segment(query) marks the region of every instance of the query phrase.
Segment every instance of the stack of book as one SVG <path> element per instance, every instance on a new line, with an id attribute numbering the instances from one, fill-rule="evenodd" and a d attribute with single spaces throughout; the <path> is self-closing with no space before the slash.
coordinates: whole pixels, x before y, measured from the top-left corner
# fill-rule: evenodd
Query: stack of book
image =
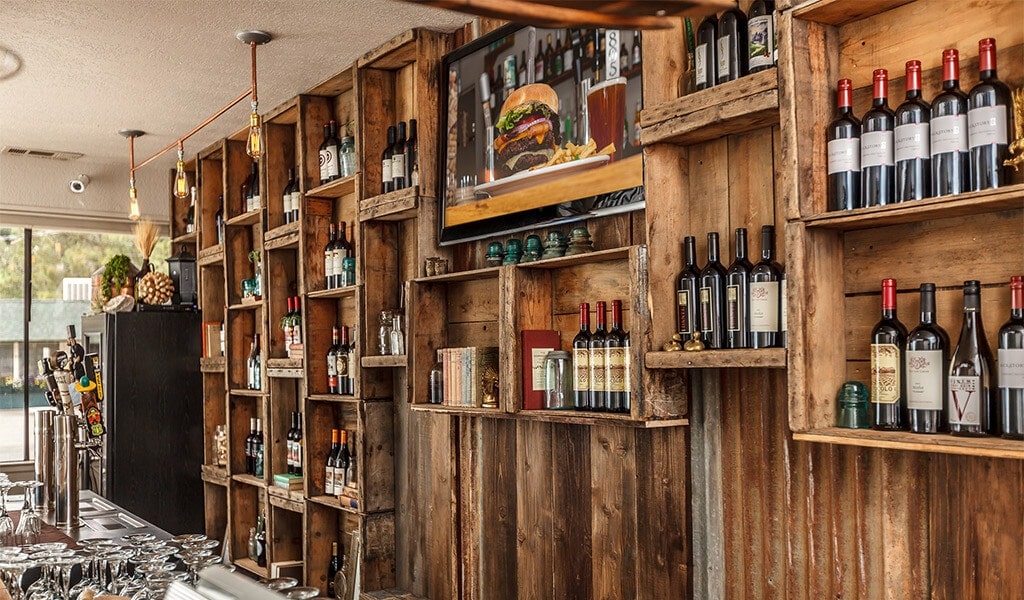
<path id="1" fill-rule="evenodd" d="M 275 486 L 290 491 L 294 491 L 301 492 L 303 489 L 303 477 L 298 475 L 288 474 L 275 474 L 273 478 Z"/>
<path id="2" fill-rule="evenodd" d="M 440 348 L 443 377 L 443 405 L 471 407 L 498 407 L 498 374 L 499 352 L 497 347 Z"/>

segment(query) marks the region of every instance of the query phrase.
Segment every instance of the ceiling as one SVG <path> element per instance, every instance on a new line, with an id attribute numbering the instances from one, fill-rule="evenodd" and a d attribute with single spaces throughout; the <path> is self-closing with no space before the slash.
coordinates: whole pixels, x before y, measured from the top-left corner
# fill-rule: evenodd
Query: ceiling
<path id="1" fill-rule="evenodd" d="M 148 132 L 135 143 L 139 162 L 170 143 L 250 87 L 249 48 L 234 38 L 236 30 L 263 29 L 275 36 L 272 42 L 258 49 L 259 99 L 262 113 L 346 68 L 359 56 L 409 28 L 421 26 L 450 31 L 470 20 L 465 15 L 393 0 L 64 0 L 55 3 L 32 0 L 0 0 L 0 46 L 16 53 L 23 65 L 14 76 L 0 81 L 0 145 L 84 153 L 83 163 L 101 168 L 127 167 L 127 142 L 116 132 L 127 127 Z M 185 152 L 191 155 L 218 139 L 237 131 L 247 124 L 248 102 L 243 102 L 187 142 Z M 170 154 L 147 169 L 167 170 L 175 159 Z M 40 160 L 4 156 L 12 161 Z"/>

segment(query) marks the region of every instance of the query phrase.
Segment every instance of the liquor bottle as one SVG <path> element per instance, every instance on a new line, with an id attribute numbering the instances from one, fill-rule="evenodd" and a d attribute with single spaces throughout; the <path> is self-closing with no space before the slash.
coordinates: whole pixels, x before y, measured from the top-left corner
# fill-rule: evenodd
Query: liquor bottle
<path id="1" fill-rule="evenodd" d="M 290 205 L 291 215 L 290 222 L 296 222 L 299 220 L 300 210 L 302 203 L 302 192 L 301 169 L 293 169 L 295 174 L 291 191 Z"/>
<path id="2" fill-rule="evenodd" d="M 568 71 L 574 68 L 574 58 L 575 56 L 573 44 L 573 35 L 571 29 L 567 28 L 565 32 L 564 44 L 562 51 L 563 56 L 562 61 L 563 69 Z"/>
<path id="3" fill-rule="evenodd" d="M 303 437 L 302 420 L 302 416 L 301 412 L 295 412 L 295 432 L 293 438 L 293 447 L 294 455 L 293 459 L 294 465 L 294 474 L 298 476 L 303 476 L 304 471 L 303 466 L 303 458 L 302 441 Z"/>
<path id="4" fill-rule="evenodd" d="M 557 76 L 561 74 L 565 68 L 564 57 L 564 50 L 560 29 L 556 35 L 556 44 L 554 49 L 553 62 L 553 76 Z"/>
<path id="5" fill-rule="evenodd" d="M 347 443 L 348 439 L 348 430 L 342 429 L 340 433 L 340 445 L 338 458 L 335 462 L 335 495 L 340 497 L 344 492 L 344 488 L 349 485 L 348 476 L 348 471 L 350 464 L 350 455 Z"/>
<path id="6" fill-rule="evenodd" d="M 996 64 L 996 44 L 994 38 L 979 39 L 979 58 L 980 80 L 971 90 L 968 97 L 968 133 L 972 181 L 971 190 L 982 190 L 1006 186 L 1011 180 L 1011 167 L 1004 165 L 1004 161 L 1009 158 L 1008 143 L 1013 137 L 1013 122 L 1012 101 L 1009 87 L 998 79 Z"/>
<path id="7" fill-rule="evenodd" d="M 354 248 L 347 238 L 347 226 L 346 222 L 342 221 L 338 223 L 337 232 L 338 232 L 333 254 L 335 279 L 335 287 L 342 287 L 344 266 L 344 259 L 354 257 Z"/>
<path id="8" fill-rule="evenodd" d="M 886 69 L 878 69 L 873 72 L 873 100 L 872 107 L 863 117 L 861 135 L 861 178 L 862 206 L 880 206 L 892 203 L 894 195 L 894 112 L 888 107 L 888 74 Z"/>
<path id="9" fill-rule="evenodd" d="M 326 141 L 328 154 L 320 154 L 327 160 L 325 167 L 326 181 L 321 181 L 324 183 L 335 180 L 341 177 L 341 143 L 338 134 L 339 131 L 337 121 L 331 120 L 328 125 L 329 139 Z"/>
<path id="10" fill-rule="evenodd" d="M 300 297 L 296 295 L 293 299 L 294 312 L 291 318 L 292 339 L 289 345 L 289 352 L 291 351 L 290 344 L 302 344 L 302 322 L 303 322 Z"/>
<path id="11" fill-rule="evenodd" d="M 325 479 L 324 494 L 328 496 L 332 496 L 336 495 L 336 489 L 340 490 L 341 486 L 336 484 L 335 473 L 335 462 L 340 453 L 340 433 L 338 429 L 332 429 L 332 444 L 325 463 Z"/>
<path id="12" fill-rule="evenodd" d="M 771 68 L 774 64 L 775 43 L 774 20 L 774 0 L 755 0 L 751 5 L 748 16 L 747 26 L 748 38 L 748 64 L 750 73 L 755 73 Z"/>
<path id="13" fill-rule="evenodd" d="M 685 236 L 684 241 L 684 266 L 677 278 L 676 285 L 676 332 L 680 334 L 685 342 L 690 339 L 695 328 L 700 330 L 700 317 L 698 296 L 699 292 L 700 272 L 696 265 L 696 252 L 694 236 Z"/>
<path id="14" fill-rule="evenodd" d="M 624 73 L 629 69 L 630 53 L 626 46 L 627 45 L 623 42 L 620 47 L 619 60 L 619 71 L 620 75 Z"/>
<path id="15" fill-rule="evenodd" d="M 327 596 L 330 598 L 336 598 L 336 591 L 335 580 L 336 576 L 341 569 L 341 561 L 339 555 L 337 542 L 332 542 L 331 557 L 328 564 L 327 573 Z"/>
<path id="16" fill-rule="evenodd" d="M 254 474 L 255 470 L 255 463 L 254 442 L 256 431 L 256 418 L 250 418 L 250 431 L 244 441 L 246 464 L 246 473 L 250 475 Z"/>
<path id="17" fill-rule="evenodd" d="M 838 81 L 837 100 L 838 117 L 828 125 L 827 137 L 828 211 L 847 210 L 861 207 L 860 176 L 860 136 L 861 126 L 852 109 L 852 83 L 850 79 L 842 79 Z"/>
<path id="18" fill-rule="evenodd" d="M 247 211 L 259 210 L 262 206 L 260 192 L 260 188 L 259 165 L 258 161 L 252 161 L 251 173 L 248 185 L 248 193 L 247 198 L 250 203 Z"/>
<path id="19" fill-rule="evenodd" d="M 552 35 L 549 33 L 546 38 L 547 44 L 543 54 L 544 76 L 545 80 L 553 78 L 556 74 L 554 70 L 555 63 L 554 58 L 555 53 L 552 44 Z"/>
<path id="20" fill-rule="evenodd" d="M 224 209 L 224 197 L 222 193 L 218 197 L 218 209 L 215 215 L 216 242 L 218 246 L 224 244 L 225 234 Z"/>
<path id="21" fill-rule="evenodd" d="M 784 329 L 780 322 L 785 320 L 783 310 L 785 295 L 783 285 L 784 275 L 781 267 L 775 260 L 775 226 L 766 225 L 762 227 L 762 243 L 761 260 L 750 269 L 750 348 L 769 348 L 782 346 L 781 333 Z"/>
<path id="22" fill-rule="evenodd" d="M 295 469 L 294 460 L 294 445 L 293 441 L 296 425 L 296 412 L 290 412 L 290 426 L 286 433 L 286 456 L 287 474 L 294 474 Z"/>
<path id="23" fill-rule="evenodd" d="M 906 349 L 907 332 L 905 326 L 898 320 L 896 308 L 896 280 L 889 278 L 882 281 L 882 316 L 871 332 L 870 362 L 871 384 L 872 428 L 883 430 L 900 430 L 905 428 L 905 419 L 903 413 L 906 408 L 906 378 L 904 372 L 903 354 Z"/>
<path id="24" fill-rule="evenodd" d="M 1002 437 L 1009 439 L 1024 439 L 1024 277 L 1013 276 L 1010 283 L 1011 305 L 1010 318 L 1000 329 L 997 336 L 998 342 L 997 356 L 998 364 L 998 373 L 997 377 L 1002 417 Z"/>
<path id="25" fill-rule="evenodd" d="M 525 49 L 521 53 L 517 68 L 517 87 L 527 85 L 527 67 Z"/>
<path id="26" fill-rule="evenodd" d="M 534 59 L 534 78 L 533 83 L 540 83 L 545 79 L 544 58 L 541 39 L 538 39 L 536 53 Z M 494 106 L 493 102 L 491 106 Z"/>
<path id="27" fill-rule="evenodd" d="M 968 97 L 959 87 L 959 71 L 958 52 L 954 49 L 946 49 L 942 54 L 943 90 L 932 102 L 930 120 L 932 183 L 933 196 L 940 196 L 970 192 L 971 179 L 967 113 L 968 109 Z"/>
<path id="28" fill-rule="evenodd" d="M 716 84 L 717 76 L 717 66 L 718 62 L 717 55 L 718 21 L 716 15 L 710 14 L 704 18 L 698 28 L 695 52 L 695 72 L 696 89 L 701 90 L 712 87 Z"/>
<path id="29" fill-rule="evenodd" d="M 348 467 L 346 475 L 347 486 L 354 490 L 358 488 L 358 462 L 356 450 L 356 435 L 354 432 L 348 441 L 352 444 L 346 444 L 349 459 L 348 462 Z"/>
<path id="30" fill-rule="evenodd" d="M 699 283 L 699 297 L 701 338 L 705 346 L 710 349 L 720 349 L 725 347 L 724 318 L 725 308 L 725 284 L 726 272 L 719 260 L 719 240 L 717 232 L 710 232 L 708 236 L 708 262 L 701 271 Z"/>
<path id="31" fill-rule="evenodd" d="M 249 369 L 251 376 L 250 389 L 257 390 L 261 390 L 262 380 L 262 368 L 260 350 L 260 333 L 255 333 L 251 351 L 248 361 Z"/>
<path id="32" fill-rule="evenodd" d="M 419 185 L 418 170 L 416 166 L 418 159 L 418 145 L 417 122 L 416 118 L 409 121 L 409 130 L 408 137 L 405 143 L 404 152 L 404 160 L 406 172 L 406 178 L 407 186 L 411 187 Z"/>
<path id="33" fill-rule="evenodd" d="M 334 248 L 336 244 L 336 234 L 333 222 L 328 225 L 328 240 L 323 250 L 325 270 L 325 289 L 332 289 L 336 287 L 335 282 L 338 274 L 335 271 L 334 252 Z"/>
<path id="34" fill-rule="evenodd" d="M 264 470 L 265 444 L 262 426 L 262 419 L 256 418 L 256 430 L 253 442 L 254 465 L 253 476 L 261 478 L 264 476 Z"/>
<path id="35" fill-rule="evenodd" d="M 407 175 L 405 159 L 406 129 L 406 123 L 403 121 L 398 124 L 397 129 L 397 135 L 392 150 L 392 190 L 397 190 L 404 189 L 407 185 Z"/>
<path id="36" fill-rule="evenodd" d="M 196 199 L 197 190 L 195 186 L 191 186 L 190 203 L 185 218 L 185 233 L 189 234 L 194 232 L 195 228 L 195 221 Z"/>
<path id="37" fill-rule="evenodd" d="M 998 431 L 992 395 L 993 378 L 992 357 L 984 331 L 981 318 L 980 282 L 975 280 L 964 281 L 964 310 L 963 323 L 958 343 L 952 354 L 949 368 L 947 412 L 950 431 L 953 435 L 966 436 L 981 436 Z"/>
<path id="38" fill-rule="evenodd" d="M 717 43 L 716 54 L 717 65 L 716 74 L 716 81 L 718 85 L 737 79 L 747 74 L 749 49 L 747 39 L 747 18 L 737 7 L 733 6 L 723 12 L 719 20 L 716 43 Z"/>
<path id="39" fill-rule="evenodd" d="M 590 328 L 589 303 L 581 303 L 579 308 L 580 328 L 572 343 L 573 353 L 574 383 L 573 381 L 574 406 L 576 410 L 590 410 L 590 341 L 591 337 Z"/>
<path id="40" fill-rule="evenodd" d="M 750 341 L 750 298 L 749 287 L 750 273 L 753 267 L 747 258 L 747 228 L 736 228 L 735 233 L 735 256 L 734 260 L 727 270 L 726 279 L 726 348 L 748 348 Z"/>
<path id="41" fill-rule="evenodd" d="M 949 338 L 944 329 L 935 323 L 935 284 L 923 282 L 920 287 L 920 324 L 911 331 L 907 338 L 907 348 L 904 358 L 905 365 L 907 402 L 910 431 L 917 433 L 937 433 L 943 429 L 943 406 L 947 395 L 945 387 L 949 361 Z"/>
<path id="42" fill-rule="evenodd" d="M 931 197 L 931 165 L 929 124 L 931 107 L 921 96 L 921 63 L 917 59 L 906 62 L 906 99 L 895 111 L 894 151 L 896 164 L 895 171 L 895 203 Z"/>
<path id="43" fill-rule="evenodd" d="M 611 327 L 606 336 L 605 378 L 608 391 L 607 396 L 607 410 L 614 412 L 622 412 L 625 405 L 625 394 L 630 384 L 625 378 L 626 351 L 625 346 L 625 333 L 622 328 L 622 300 L 612 300 L 611 305 Z"/>
<path id="44" fill-rule="evenodd" d="M 633 33 L 630 67 L 636 69 L 642 64 L 642 58 L 641 35 L 639 30 L 635 30 Z"/>
<path id="45" fill-rule="evenodd" d="M 339 394 L 344 395 L 354 395 L 354 386 L 352 356 L 353 352 L 349 340 L 349 326 L 341 326 L 341 340 L 336 358 L 337 362 L 337 376 L 338 380 Z"/>
<path id="46" fill-rule="evenodd" d="M 267 538 L 265 516 L 259 515 L 257 521 L 255 540 L 256 556 L 256 562 L 259 567 L 267 567 Z"/>
<path id="47" fill-rule="evenodd" d="M 292 201 L 292 196 L 293 190 L 297 183 L 295 179 L 295 168 L 289 168 L 288 173 L 288 180 L 282 194 L 282 214 L 284 223 L 287 224 L 293 222 Z"/>
<path id="48" fill-rule="evenodd" d="M 606 373 L 606 317 L 605 313 L 606 305 L 605 301 L 597 301 L 596 306 L 596 326 L 590 338 L 589 348 L 590 382 L 591 393 L 590 408 L 595 411 L 605 411 L 608 407 L 608 400 Z"/>
<path id="49" fill-rule="evenodd" d="M 252 198 L 249 192 L 249 183 L 252 175 L 246 177 L 244 182 L 240 185 L 239 194 L 240 204 L 243 208 L 242 213 L 247 212 L 251 210 L 252 202 Z"/>
<path id="50" fill-rule="evenodd" d="M 332 327 L 332 344 L 327 353 L 326 359 L 327 363 L 328 385 L 328 394 L 340 394 L 340 385 L 337 368 L 338 362 L 338 355 L 340 351 L 339 336 L 339 331 L 336 325 Z"/>
<path id="51" fill-rule="evenodd" d="M 392 162 L 397 131 L 395 126 L 389 126 L 387 133 L 387 143 L 382 154 L 382 180 L 381 193 L 387 193 L 393 191 L 394 187 L 392 167 Z"/>
<path id="52" fill-rule="evenodd" d="M 427 393 L 428 403 L 433 404 L 440 405 L 444 403 L 444 367 L 442 350 L 438 349 L 436 355 L 437 359 L 430 371 L 428 377 L 428 388 Z"/>

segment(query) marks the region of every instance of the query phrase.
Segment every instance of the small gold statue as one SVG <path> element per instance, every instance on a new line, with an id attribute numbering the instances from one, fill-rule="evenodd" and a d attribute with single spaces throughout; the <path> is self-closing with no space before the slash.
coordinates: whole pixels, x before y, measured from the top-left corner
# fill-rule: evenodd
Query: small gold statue
<path id="1" fill-rule="evenodd" d="M 1024 87 L 1011 91 L 1013 107 L 1015 130 L 1015 135 L 1008 148 L 1011 157 L 1004 162 L 1004 166 L 1012 166 L 1015 172 L 1019 170 L 1020 165 L 1024 164 Z"/>
<path id="2" fill-rule="evenodd" d="M 498 408 L 499 392 L 498 384 L 499 380 L 497 372 L 493 367 L 485 367 L 482 379 L 482 400 L 481 405 L 485 408 Z"/>
<path id="3" fill-rule="evenodd" d="M 682 337 L 679 333 L 675 333 L 668 342 L 664 343 L 661 350 L 670 352 L 681 351 L 683 347 L 682 342 Z"/>
<path id="4" fill-rule="evenodd" d="M 691 339 L 686 341 L 683 346 L 683 349 L 688 352 L 695 352 L 704 350 L 705 347 L 703 343 L 700 339 L 701 335 L 700 331 L 693 331 Z"/>

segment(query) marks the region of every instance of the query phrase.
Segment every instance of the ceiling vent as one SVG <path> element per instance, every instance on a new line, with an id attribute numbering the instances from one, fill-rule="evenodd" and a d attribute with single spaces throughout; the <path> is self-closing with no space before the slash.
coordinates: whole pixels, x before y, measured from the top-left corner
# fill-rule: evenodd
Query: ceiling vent
<path id="1" fill-rule="evenodd" d="M 62 161 L 70 161 L 78 159 L 84 156 L 82 153 L 74 152 L 67 152 L 20 148 L 7 146 L 3 148 L 0 154 L 41 158 Z"/>

